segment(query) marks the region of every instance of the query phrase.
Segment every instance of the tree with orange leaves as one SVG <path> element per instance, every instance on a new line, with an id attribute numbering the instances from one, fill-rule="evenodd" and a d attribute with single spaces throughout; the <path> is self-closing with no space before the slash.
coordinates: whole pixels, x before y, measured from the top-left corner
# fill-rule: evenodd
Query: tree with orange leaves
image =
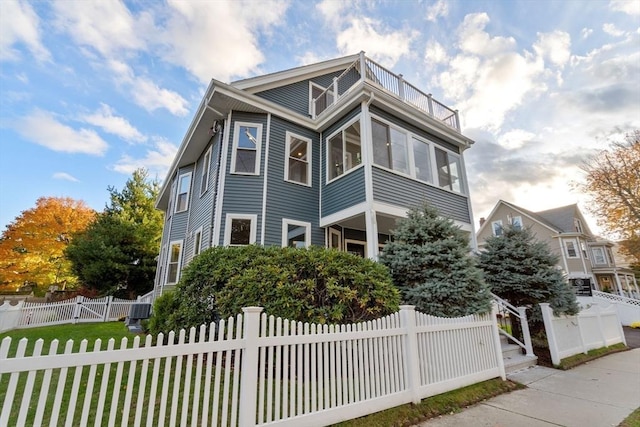
<path id="1" fill-rule="evenodd" d="M 36 202 L 36 207 L 24 211 L 5 229 L 0 237 L 0 288 L 16 289 L 26 283 L 37 285 L 41 290 L 55 284 L 62 289 L 74 286 L 77 282 L 76 276 L 72 273 L 70 263 L 64 255 L 64 250 L 69 243 L 74 233 L 84 230 L 97 214 L 83 202 L 69 198 L 49 197 L 41 197 Z"/>
<path id="2" fill-rule="evenodd" d="M 583 169 L 586 173 L 586 181 L 582 188 L 593 197 L 594 204 L 593 212 L 600 218 L 600 223 L 608 231 L 620 236 L 622 253 L 630 257 L 636 265 L 640 265 L 640 130 L 636 130 L 626 136 L 625 142 L 615 143 L 608 149 L 601 152 L 591 158 L 584 164 Z"/>

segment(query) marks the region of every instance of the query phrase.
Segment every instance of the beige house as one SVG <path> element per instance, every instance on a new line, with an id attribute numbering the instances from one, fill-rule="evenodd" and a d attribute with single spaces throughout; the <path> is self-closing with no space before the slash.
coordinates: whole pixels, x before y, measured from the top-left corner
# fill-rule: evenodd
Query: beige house
<path id="1" fill-rule="evenodd" d="M 537 239 L 546 242 L 559 258 L 558 267 L 562 269 L 571 284 L 579 295 L 591 295 L 592 290 L 615 293 L 622 296 L 640 299 L 640 290 L 632 270 L 616 264 L 613 251 L 614 243 L 593 235 L 577 205 L 575 204 L 538 212 L 532 212 L 510 203 L 500 200 L 486 219 L 481 219 L 477 235 L 478 249 L 482 249 L 488 237 L 501 235 L 504 227 L 508 225 L 530 228 Z"/>

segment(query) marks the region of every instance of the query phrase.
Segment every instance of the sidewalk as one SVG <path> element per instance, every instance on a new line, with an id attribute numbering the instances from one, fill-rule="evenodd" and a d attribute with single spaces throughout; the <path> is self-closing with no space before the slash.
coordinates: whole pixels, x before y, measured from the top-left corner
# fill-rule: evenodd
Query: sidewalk
<path id="1" fill-rule="evenodd" d="M 566 371 L 537 366 L 508 376 L 511 380 L 527 385 L 528 388 L 501 395 L 469 408 L 458 414 L 444 416 L 423 422 L 419 427 L 511 427 L 541 427 L 558 426 L 593 427 L 616 426 L 640 405 L 640 347 L 632 350 L 610 355 Z"/>

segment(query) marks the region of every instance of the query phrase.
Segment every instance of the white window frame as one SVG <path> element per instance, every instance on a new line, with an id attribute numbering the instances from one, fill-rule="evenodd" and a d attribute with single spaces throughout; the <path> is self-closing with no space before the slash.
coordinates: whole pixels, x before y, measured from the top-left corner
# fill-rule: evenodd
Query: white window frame
<path id="1" fill-rule="evenodd" d="M 253 214 L 235 214 L 227 213 L 225 219 L 224 246 L 245 246 L 243 245 L 230 245 L 232 228 L 231 226 L 233 219 L 250 220 L 251 224 L 249 244 L 255 244 L 257 231 L 256 229 L 257 225 L 257 215 Z"/>
<path id="2" fill-rule="evenodd" d="M 413 134 L 407 130 L 389 121 L 374 115 L 371 115 L 371 126 L 373 130 L 373 120 L 383 125 L 387 126 L 389 136 L 392 129 L 397 132 L 403 134 L 405 139 L 404 152 L 407 163 L 407 168 L 406 172 L 400 170 L 394 169 L 393 164 L 394 161 L 393 156 L 393 147 L 390 140 L 387 142 L 389 159 L 391 163 L 390 167 L 378 164 L 374 162 L 375 165 L 386 170 L 389 170 L 402 175 L 415 177 L 413 153 L 412 140 Z"/>
<path id="3" fill-rule="evenodd" d="M 492 221 L 491 225 L 492 229 L 492 232 L 493 236 L 498 237 L 503 235 L 504 231 L 503 223 L 502 220 L 495 220 L 497 221 Z M 500 229 L 500 233 L 499 235 L 496 231 L 496 225 L 499 225 Z"/>
<path id="4" fill-rule="evenodd" d="M 312 185 L 312 139 L 287 131 L 286 134 L 285 167 L 284 174 L 284 180 L 296 184 L 311 187 Z M 292 157 L 290 152 L 291 148 L 291 142 L 293 138 L 307 143 L 307 158 L 306 162 L 307 172 L 307 183 L 297 181 L 290 179 L 289 174 Z M 292 158 L 296 161 L 303 161 L 298 159 Z"/>
<path id="5" fill-rule="evenodd" d="M 592 249 L 593 263 L 596 265 L 607 265 L 607 258 L 606 253 L 604 248 L 600 247 L 593 247 Z M 600 253 L 602 257 L 602 262 L 598 262 L 598 256 L 596 255 L 596 251 Z"/>
<path id="6" fill-rule="evenodd" d="M 328 248 L 332 249 L 336 249 L 341 251 L 344 249 L 342 239 L 343 239 L 343 235 L 342 231 L 339 230 L 334 228 L 329 228 L 329 235 L 327 244 Z M 338 247 L 336 248 L 332 247 L 331 244 L 331 239 L 332 235 L 337 235 L 338 237 Z"/>
<path id="7" fill-rule="evenodd" d="M 200 195 L 201 197 L 208 191 L 210 174 L 209 174 L 211 165 L 212 147 L 211 145 L 206 152 L 204 156 L 202 168 L 201 177 Z"/>
<path id="8" fill-rule="evenodd" d="M 515 229 L 520 229 L 520 231 L 523 227 L 522 217 L 520 216 L 516 216 L 511 218 L 511 226 Z"/>
<path id="9" fill-rule="evenodd" d="M 344 239 L 344 251 L 347 252 L 348 244 L 350 243 L 362 246 L 364 247 L 364 259 L 368 258 L 367 249 L 368 246 L 366 241 L 364 241 L 353 239 Z"/>
<path id="10" fill-rule="evenodd" d="M 321 89 L 321 93 L 324 93 L 327 89 L 319 84 L 311 81 L 309 81 L 309 109 L 308 111 L 310 115 L 313 113 L 313 89 L 314 87 L 320 89 Z M 330 89 L 325 96 L 330 96 L 333 98 L 333 91 Z M 327 105 L 327 107 L 331 105 L 333 105 L 332 104 L 334 100 L 332 99 L 332 103 Z"/>
<path id="11" fill-rule="evenodd" d="M 578 244 L 578 242 L 574 239 L 564 239 L 563 241 L 565 248 L 565 253 L 568 259 L 576 259 L 580 258 L 580 254 L 579 256 L 580 250 Z M 571 256 L 569 252 L 569 244 L 572 244 L 573 248 L 574 253 L 575 251 L 575 256 Z"/>
<path id="12" fill-rule="evenodd" d="M 434 162 L 433 143 L 430 141 L 415 134 L 409 134 L 410 145 L 409 152 L 409 168 L 411 176 L 415 179 L 421 182 L 426 182 L 430 184 L 434 184 Z M 418 177 L 417 170 L 417 164 L 415 159 L 414 144 L 414 140 L 427 146 L 428 160 L 428 173 L 429 179 L 426 181 Z"/>
<path id="13" fill-rule="evenodd" d="M 434 147 L 433 148 L 434 179 L 434 183 L 437 187 L 445 190 L 450 191 L 456 194 L 465 194 L 465 186 L 463 170 L 462 158 L 460 155 L 441 146 Z M 460 182 L 460 191 L 455 190 L 453 187 L 453 182 L 451 179 L 450 167 L 449 170 L 449 183 L 450 188 L 448 187 L 441 186 L 438 174 L 438 167 L 437 163 L 436 150 L 439 150 L 443 152 L 447 155 L 447 159 L 449 166 L 451 163 L 450 159 L 451 157 L 455 158 L 458 166 L 458 175 L 457 177 Z"/>
<path id="14" fill-rule="evenodd" d="M 192 181 L 192 172 L 188 172 L 180 175 L 177 181 L 176 189 L 175 206 L 175 213 L 184 212 L 189 209 L 190 197 L 190 192 Z M 179 210 L 179 201 L 180 200 L 179 196 L 184 193 L 180 193 L 182 179 L 188 177 L 189 183 L 186 190 L 186 197 L 185 208 Z"/>
<path id="15" fill-rule="evenodd" d="M 243 122 L 237 121 L 234 125 L 234 133 L 232 153 L 231 164 L 231 173 L 239 175 L 252 175 L 250 176 L 260 175 L 262 140 L 262 129 L 263 127 L 261 123 Z M 240 129 L 242 127 L 253 127 L 257 129 L 256 136 L 256 154 L 254 168 L 254 172 L 248 172 L 236 171 L 236 159 L 238 150 L 244 150 L 244 148 L 238 148 Z"/>
<path id="16" fill-rule="evenodd" d="M 202 242 L 203 228 L 201 225 L 194 233 L 193 243 L 192 254 L 192 258 L 200 254 L 200 253 L 202 249 Z M 199 235 L 199 240 L 198 238 Z"/>
<path id="17" fill-rule="evenodd" d="M 362 137 L 362 128 L 363 124 L 360 116 L 356 116 L 351 120 L 334 132 L 326 137 L 325 141 L 326 147 L 326 160 L 325 171 L 326 183 L 329 183 L 341 178 L 356 170 L 364 164 L 362 157 L 362 146 L 363 142 Z M 346 147 L 346 140 L 344 132 L 356 122 L 360 122 L 360 162 L 348 170 L 344 170 L 344 166 L 348 159 Z M 342 132 L 343 172 L 332 179 L 329 172 L 331 165 L 330 166 L 331 154 L 331 147 L 330 140 L 338 134 Z M 352 158 L 350 163 L 353 163 Z"/>
<path id="18" fill-rule="evenodd" d="M 179 282 L 181 271 L 181 267 L 183 255 L 183 240 L 174 240 L 169 243 L 167 258 L 167 263 L 165 283 L 167 285 L 173 285 Z M 170 282 L 170 281 L 171 264 L 174 264 L 171 262 L 172 250 L 174 245 L 178 245 L 180 247 L 178 257 L 176 271 L 176 276 L 175 281 Z"/>
<path id="19" fill-rule="evenodd" d="M 288 247 L 288 226 L 291 225 L 305 228 L 305 248 L 308 248 L 311 244 L 311 222 L 306 222 L 283 218 L 282 221 L 282 247 Z"/>

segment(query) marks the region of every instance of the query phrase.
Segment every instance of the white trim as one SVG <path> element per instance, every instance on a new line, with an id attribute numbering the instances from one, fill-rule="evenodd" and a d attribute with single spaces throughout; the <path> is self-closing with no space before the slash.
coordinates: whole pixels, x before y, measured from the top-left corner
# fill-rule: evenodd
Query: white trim
<path id="1" fill-rule="evenodd" d="M 267 198 L 268 178 L 268 167 L 269 153 L 270 139 L 271 117 L 271 112 L 267 116 L 267 126 L 265 138 L 265 161 L 263 181 L 263 197 L 262 204 L 261 227 L 261 231 L 260 244 L 264 246 L 265 242 L 266 213 Z"/>
<path id="2" fill-rule="evenodd" d="M 309 222 L 300 221 L 284 218 L 282 220 L 282 247 L 288 247 L 288 226 L 290 225 L 302 227 L 305 227 L 305 248 L 308 248 L 311 244 L 311 223 Z"/>
<path id="3" fill-rule="evenodd" d="M 326 246 L 328 248 L 333 249 L 331 245 L 331 236 L 334 234 L 338 236 L 338 247 L 334 249 L 336 249 L 342 251 L 344 250 L 343 241 L 343 231 L 330 227 L 327 228 L 328 232 L 328 240 Z"/>
<path id="4" fill-rule="evenodd" d="M 183 239 L 179 240 L 175 240 L 170 242 L 168 248 L 167 255 L 166 272 L 166 276 L 164 282 L 164 286 L 170 285 L 174 285 L 179 282 L 180 277 L 182 260 L 183 256 Z M 178 256 L 176 274 L 176 278 L 174 282 L 169 282 L 169 274 L 171 261 L 172 247 L 179 244 L 180 248 Z"/>
<path id="5" fill-rule="evenodd" d="M 563 249 L 567 259 L 577 259 L 581 258 L 580 255 L 580 249 L 578 244 L 577 239 L 571 238 L 563 238 L 562 240 L 561 238 Z M 567 244 L 569 242 L 573 243 L 574 249 L 576 256 L 570 256 L 569 252 L 569 248 Z"/>
<path id="6" fill-rule="evenodd" d="M 237 214 L 227 213 L 225 219 L 225 225 L 224 246 L 231 246 L 230 242 L 231 238 L 231 226 L 232 220 L 237 219 L 247 219 L 251 221 L 251 227 L 250 231 L 249 244 L 256 244 L 256 238 L 257 214 Z"/>
<path id="7" fill-rule="evenodd" d="M 239 175 L 248 175 L 255 176 L 260 175 L 261 167 L 262 136 L 262 130 L 263 126 L 261 123 L 237 121 L 234 125 L 234 133 L 231 162 L 231 173 Z M 256 146 L 255 151 L 254 172 L 240 172 L 236 171 L 236 165 L 237 151 L 244 149 L 238 147 L 240 128 L 241 126 L 246 127 L 256 128 L 256 141 L 254 142 Z"/>
<path id="8" fill-rule="evenodd" d="M 195 230 L 193 235 L 192 254 L 191 258 L 198 256 L 202 249 L 203 239 L 202 240 L 203 234 L 203 228 L 201 225 L 199 228 Z M 199 245 L 196 245 L 198 233 L 200 236 L 200 240 Z"/>
<path id="9" fill-rule="evenodd" d="M 206 151 L 204 155 L 202 169 L 200 179 L 201 177 L 200 188 L 200 198 L 208 191 L 209 186 L 211 166 L 212 156 L 212 149 L 213 145 L 210 145 Z M 208 164 L 206 164 L 207 155 L 209 158 Z M 206 180 L 203 178 L 206 170 Z M 203 183 L 206 185 L 203 191 Z"/>
<path id="10" fill-rule="evenodd" d="M 361 202 L 361 203 L 327 216 L 320 218 L 320 222 L 319 226 L 324 227 L 333 224 L 360 214 L 364 213 L 368 206 L 366 202 Z"/>
<path id="11" fill-rule="evenodd" d="M 219 170 L 220 179 L 218 181 L 218 189 L 216 195 L 215 208 L 214 227 L 213 234 L 211 237 L 212 247 L 220 245 L 221 224 L 222 218 L 222 210 L 224 189 L 226 178 L 227 164 L 229 152 L 229 143 L 230 137 L 229 126 L 231 122 L 232 114 L 230 112 L 223 127 L 224 137 L 224 142 L 220 141 L 221 145 L 222 143 Z"/>
<path id="12" fill-rule="evenodd" d="M 607 260 L 607 256 L 605 251 L 603 247 L 601 246 L 594 246 L 596 247 L 591 247 L 591 250 L 593 258 L 593 265 L 596 266 L 602 266 L 602 265 L 606 266 L 608 265 Z M 602 263 L 596 262 L 597 261 L 596 250 L 598 250 L 601 252 L 603 261 Z"/>
<path id="13" fill-rule="evenodd" d="M 174 213 L 179 213 L 187 211 L 189 209 L 190 197 L 190 192 L 192 184 L 192 172 L 185 172 L 187 173 L 180 174 L 177 181 L 175 197 Z M 182 179 L 187 176 L 189 177 L 189 182 L 186 191 L 186 201 L 184 209 L 178 210 L 179 200 L 179 195 L 184 193 L 180 193 Z"/>
<path id="14" fill-rule="evenodd" d="M 500 218 L 499 220 L 495 220 L 491 222 L 491 228 L 492 234 L 494 237 L 498 237 L 503 235 L 504 233 L 504 227 L 503 222 Z M 496 225 L 499 225 L 500 234 L 497 234 L 496 229 Z"/>
<path id="15" fill-rule="evenodd" d="M 312 187 L 312 141 L 311 139 L 286 130 L 285 137 L 285 155 L 284 180 L 287 182 L 308 187 Z M 307 183 L 300 182 L 292 180 L 289 177 L 291 154 L 290 156 L 291 142 L 291 138 L 306 142 L 307 146 L 307 159 L 306 163 L 307 171 Z"/>
<path id="16" fill-rule="evenodd" d="M 368 258 L 367 254 L 368 254 L 367 242 L 353 239 L 344 239 L 344 251 L 348 253 L 347 246 L 350 243 L 354 244 L 361 245 L 364 247 L 364 258 Z"/>
<path id="17" fill-rule="evenodd" d="M 335 181 L 353 171 L 356 170 L 364 164 L 362 160 L 362 152 L 364 143 L 362 135 L 363 133 L 363 126 L 361 114 L 357 114 L 356 116 L 344 124 L 338 129 L 329 135 L 324 139 L 325 143 L 325 153 L 326 157 L 325 168 L 325 183 L 328 184 Z M 346 138 L 342 134 L 343 156 L 343 170 L 342 174 L 330 179 L 329 171 L 330 157 L 330 140 L 339 133 L 344 133 L 344 131 L 358 121 L 360 122 L 360 140 L 361 162 L 360 164 L 349 169 L 348 171 L 344 169 L 344 161 L 346 150 Z"/>
<path id="18" fill-rule="evenodd" d="M 317 83 L 310 80 L 309 81 L 309 89 L 308 104 L 309 102 L 308 111 L 309 115 L 312 115 L 313 107 L 312 108 L 313 96 L 313 89 L 314 85 L 317 88 L 322 89 L 321 92 L 324 93 L 324 91 L 328 89 Z M 328 92 L 332 93 L 332 90 Z"/>

